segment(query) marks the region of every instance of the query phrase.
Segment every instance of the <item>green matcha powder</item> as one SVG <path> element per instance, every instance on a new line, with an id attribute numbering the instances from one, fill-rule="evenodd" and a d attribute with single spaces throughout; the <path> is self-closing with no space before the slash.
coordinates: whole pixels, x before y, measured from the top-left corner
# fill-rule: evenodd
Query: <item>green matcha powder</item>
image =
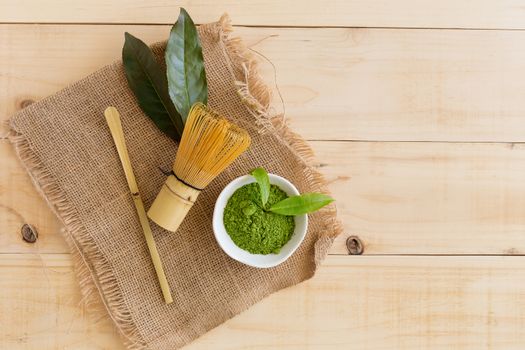
<path id="1" fill-rule="evenodd" d="M 241 248 L 253 254 L 264 254 L 279 253 L 280 249 L 288 242 L 293 234 L 295 226 L 294 216 L 286 216 L 264 211 L 262 207 L 259 185 L 255 182 L 242 187 L 235 191 L 228 201 L 224 211 L 224 224 L 227 232 L 235 244 Z M 271 185 L 269 198 L 266 207 L 268 208 L 272 205 L 288 197 L 286 193 L 275 185 Z"/>

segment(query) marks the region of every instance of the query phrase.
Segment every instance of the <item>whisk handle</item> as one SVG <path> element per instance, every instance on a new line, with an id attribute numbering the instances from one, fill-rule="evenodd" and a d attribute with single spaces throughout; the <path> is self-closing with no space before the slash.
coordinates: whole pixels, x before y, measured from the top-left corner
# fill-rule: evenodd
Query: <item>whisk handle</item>
<path id="1" fill-rule="evenodd" d="M 148 217 L 157 224 L 169 231 L 175 232 L 178 228 L 193 205 L 199 195 L 200 191 L 187 185 L 178 179 L 174 175 L 170 175 L 167 179 L 149 210 L 148 213 Z"/>

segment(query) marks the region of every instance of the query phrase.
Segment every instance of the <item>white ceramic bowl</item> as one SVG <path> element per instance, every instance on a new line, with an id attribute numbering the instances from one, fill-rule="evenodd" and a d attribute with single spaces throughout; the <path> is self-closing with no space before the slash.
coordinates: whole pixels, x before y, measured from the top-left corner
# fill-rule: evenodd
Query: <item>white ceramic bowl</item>
<path id="1" fill-rule="evenodd" d="M 216 240 L 225 253 L 235 260 L 254 267 L 263 268 L 268 268 L 276 266 L 288 259 L 295 251 L 299 246 L 303 240 L 307 232 L 308 218 L 306 214 L 295 216 L 295 230 L 290 240 L 283 246 L 278 254 L 269 254 L 265 255 L 257 254 L 253 254 L 240 248 L 232 241 L 225 228 L 223 221 L 224 209 L 229 199 L 237 189 L 245 185 L 257 181 L 250 175 L 246 175 L 235 179 L 226 186 L 220 194 L 216 202 L 213 217 L 213 228 Z M 290 196 L 299 195 L 299 193 L 295 186 L 287 180 L 277 175 L 269 174 L 270 183 L 276 185 L 284 191 Z"/>

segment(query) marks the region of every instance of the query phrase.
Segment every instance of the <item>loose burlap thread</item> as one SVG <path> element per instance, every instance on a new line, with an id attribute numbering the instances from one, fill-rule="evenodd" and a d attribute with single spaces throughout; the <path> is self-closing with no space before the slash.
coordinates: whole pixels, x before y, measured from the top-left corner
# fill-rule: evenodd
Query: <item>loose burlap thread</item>
<path id="1" fill-rule="evenodd" d="M 171 349 L 181 347 L 272 293 L 312 277 L 341 227 L 333 205 L 311 215 L 307 235 L 300 248 L 284 263 L 271 269 L 257 269 L 242 264 L 228 257 L 214 240 L 211 222 L 214 204 L 219 193 L 229 181 L 259 166 L 288 179 L 302 192 L 326 192 L 325 182 L 313 166 L 313 153 L 304 140 L 289 129 L 282 116 L 269 116 L 270 92 L 258 75 L 253 54 L 236 38 L 230 38 L 231 26 L 226 15 L 218 22 L 199 26 L 199 32 L 205 61 L 209 92 L 209 105 L 248 131 L 252 138 L 252 147 L 211 183 L 202 193 L 177 232 L 170 233 L 152 223 L 153 232 L 175 302 L 168 305 L 164 303 L 143 235 L 118 157 L 103 115 L 104 109 L 111 104 L 120 111 L 131 160 L 146 207 L 150 206 L 166 177 L 159 169 L 170 169 L 177 150 L 177 144 L 161 133 L 140 109 L 133 94 L 128 87 L 121 61 L 116 62 L 55 94 L 21 111 L 10 120 L 10 140 L 37 188 L 64 225 L 64 235 L 71 249 L 84 299 L 95 304 L 101 302 L 129 349 Z M 151 46 L 159 62 L 163 62 L 165 42 Z"/>

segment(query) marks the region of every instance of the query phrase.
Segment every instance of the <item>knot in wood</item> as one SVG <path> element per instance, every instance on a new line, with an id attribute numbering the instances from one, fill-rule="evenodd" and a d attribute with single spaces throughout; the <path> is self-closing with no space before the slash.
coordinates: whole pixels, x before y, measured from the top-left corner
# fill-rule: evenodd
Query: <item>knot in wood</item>
<path id="1" fill-rule="evenodd" d="M 21 233 L 23 240 L 29 243 L 35 243 L 38 237 L 38 233 L 37 231 L 33 226 L 28 224 L 24 224 L 21 229 Z"/>
<path id="2" fill-rule="evenodd" d="M 347 249 L 349 254 L 352 255 L 359 255 L 363 254 L 364 248 L 362 243 L 358 236 L 351 236 L 347 238 L 346 243 Z"/>
<path id="3" fill-rule="evenodd" d="M 34 100 L 30 99 L 25 99 L 20 102 L 20 106 L 22 109 L 27 107 L 35 102 Z"/>

